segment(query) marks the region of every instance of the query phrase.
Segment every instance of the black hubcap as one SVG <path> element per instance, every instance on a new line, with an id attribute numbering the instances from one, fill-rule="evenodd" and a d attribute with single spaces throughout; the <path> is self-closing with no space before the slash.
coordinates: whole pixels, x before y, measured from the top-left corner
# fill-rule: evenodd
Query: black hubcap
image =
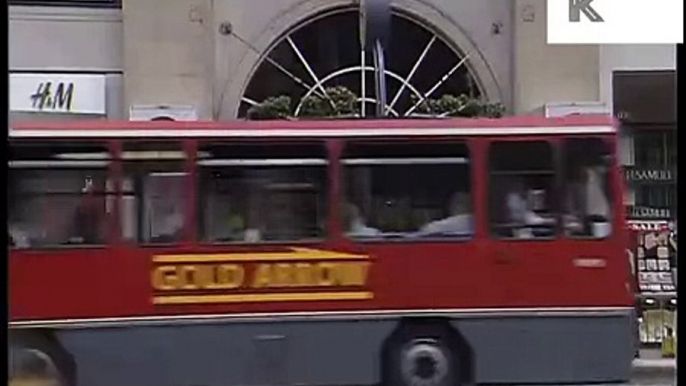
<path id="1" fill-rule="evenodd" d="M 423 379 L 428 379 L 435 375 L 436 369 L 436 363 L 434 359 L 430 357 L 426 356 L 421 356 L 423 357 L 418 358 L 416 364 L 416 375 Z"/>

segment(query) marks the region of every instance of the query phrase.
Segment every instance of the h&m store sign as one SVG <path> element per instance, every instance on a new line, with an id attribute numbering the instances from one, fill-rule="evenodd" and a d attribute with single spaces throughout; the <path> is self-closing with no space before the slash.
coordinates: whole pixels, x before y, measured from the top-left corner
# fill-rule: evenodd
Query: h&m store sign
<path id="1" fill-rule="evenodd" d="M 42 74 L 12 73 L 10 77 L 10 111 L 23 112 L 80 114 L 87 114 L 106 115 L 106 80 L 104 75 L 76 74 Z"/>

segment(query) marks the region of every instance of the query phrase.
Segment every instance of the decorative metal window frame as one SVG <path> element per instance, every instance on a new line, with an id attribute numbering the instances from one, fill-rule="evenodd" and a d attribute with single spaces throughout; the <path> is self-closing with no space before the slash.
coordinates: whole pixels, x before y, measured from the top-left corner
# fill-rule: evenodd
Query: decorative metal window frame
<path id="1" fill-rule="evenodd" d="M 416 113 L 416 109 L 459 69 L 466 68 L 469 75 L 480 95 L 485 94 L 485 88 L 481 80 L 470 62 L 472 52 L 465 52 L 463 47 L 456 46 L 454 42 L 439 29 L 416 15 L 406 12 L 401 9 L 393 7 L 391 11 L 393 17 L 404 19 L 431 34 L 431 38 L 425 45 L 421 53 L 415 60 L 414 65 L 409 74 L 398 74 L 384 66 L 384 72 L 387 78 L 400 83 L 400 89 L 390 97 L 385 106 L 388 116 L 397 117 L 404 117 L 423 116 Z M 293 39 L 294 34 L 318 21 L 353 11 L 357 11 L 358 7 L 339 7 L 325 10 L 300 21 L 272 42 L 268 48 L 261 52 L 262 58 L 252 71 L 242 92 L 239 107 L 243 104 L 251 106 L 259 105 L 259 101 L 251 99 L 247 94 L 251 80 L 262 65 L 273 65 L 285 75 L 293 80 L 296 87 L 304 87 L 307 91 L 298 101 L 293 116 L 299 116 L 304 99 L 312 95 L 329 98 L 324 88 L 333 80 L 349 73 L 373 73 L 378 70 L 376 63 L 368 63 L 362 51 L 359 63 L 339 69 L 327 74 L 315 74 L 307 60 Z M 441 75 L 429 90 L 420 90 L 413 85 L 411 81 L 415 73 L 422 64 L 426 55 L 434 44 L 441 44 L 446 46 L 458 60 L 449 70 Z M 309 78 L 305 82 L 283 67 L 269 56 L 282 44 L 287 44 L 295 54 L 301 64 L 306 68 Z M 374 85 L 366 85 L 366 76 L 361 76 L 361 94 L 356 102 L 361 103 L 361 117 L 366 117 L 366 103 L 375 105 L 381 102 L 375 97 L 370 97 L 366 92 Z M 397 111 L 394 106 L 403 92 L 409 92 L 419 99 L 408 111 Z"/>

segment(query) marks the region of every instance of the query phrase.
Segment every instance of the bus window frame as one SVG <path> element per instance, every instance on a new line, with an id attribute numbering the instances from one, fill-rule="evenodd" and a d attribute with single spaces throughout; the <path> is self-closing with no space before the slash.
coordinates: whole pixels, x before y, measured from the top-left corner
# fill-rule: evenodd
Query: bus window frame
<path id="1" fill-rule="evenodd" d="M 488 239 L 499 242 L 514 243 L 539 242 L 547 242 L 558 241 L 562 239 L 562 235 L 561 212 L 557 198 L 562 193 L 561 189 L 561 159 L 562 157 L 560 147 L 561 138 L 552 136 L 529 136 L 509 137 L 505 136 L 488 138 L 487 144 L 484 153 L 485 163 L 485 181 L 487 198 L 483 200 L 483 205 L 487 208 L 484 218 Z M 493 208 L 491 207 L 493 190 L 492 181 L 494 175 L 492 171 L 492 156 L 493 144 L 498 143 L 531 143 L 533 142 L 544 142 L 550 147 L 551 153 L 551 163 L 552 181 L 551 192 L 554 196 L 553 202 L 555 203 L 551 211 L 555 223 L 552 227 L 553 231 L 551 236 L 543 237 L 520 238 L 514 237 L 498 237 L 494 232 L 493 222 L 491 216 Z"/>
<path id="2" fill-rule="evenodd" d="M 340 237 L 347 242 L 365 245 L 388 244 L 436 244 L 457 243 L 464 245 L 474 242 L 480 238 L 480 221 L 477 208 L 481 201 L 476 198 L 477 180 L 474 169 L 478 150 L 478 146 L 474 137 L 458 136 L 448 137 L 423 137 L 401 138 L 396 137 L 367 139 L 363 138 L 348 139 L 342 142 L 341 153 L 336 163 L 339 169 L 339 197 L 337 202 L 342 203 L 346 198 L 346 175 L 344 159 L 345 148 L 352 144 L 406 145 L 418 142 L 427 142 L 437 144 L 455 144 L 464 146 L 467 152 L 469 183 L 469 200 L 473 222 L 471 235 L 463 237 L 437 237 L 415 238 L 356 238 L 348 236 L 342 226 L 343 209 L 340 204 L 334 209 L 337 214 Z"/>
<path id="3" fill-rule="evenodd" d="M 119 194 L 117 188 L 117 181 L 111 173 L 118 163 L 114 156 L 112 143 L 117 141 L 102 139 L 84 138 L 79 140 L 79 143 L 97 146 L 102 146 L 106 151 L 109 158 L 103 161 L 107 164 L 102 167 L 106 181 L 111 180 L 113 184 L 112 191 L 108 192 L 106 187 L 102 195 L 105 200 L 109 197 L 113 197 L 113 213 L 106 213 L 103 217 L 105 235 L 102 243 L 92 244 L 61 244 L 34 246 L 28 248 L 21 248 L 14 245 L 8 245 L 8 249 L 14 252 L 22 253 L 59 251 L 74 250 L 105 250 L 113 248 L 117 244 L 117 240 L 113 238 L 113 229 L 115 217 L 118 216 L 117 209 L 119 198 Z M 60 143 L 65 143 L 66 141 L 62 139 L 39 138 L 37 139 L 41 144 Z M 8 143 L 10 147 L 24 143 L 34 143 L 33 139 L 28 140 L 16 139 L 10 139 Z M 24 169 L 35 170 L 41 170 L 41 167 L 28 167 Z M 7 168 L 8 174 L 13 168 L 8 164 Z M 47 193 L 40 193 L 39 195 L 45 196 Z"/>
<path id="4" fill-rule="evenodd" d="M 190 204 L 194 213 L 194 223 L 190 226 L 194 227 L 194 245 L 205 247 L 254 247 L 280 245 L 301 245 L 320 244 L 335 239 L 335 232 L 331 222 L 332 218 L 331 206 L 333 202 L 333 191 L 335 187 L 332 175 L 336 174 L 333 171 L 336 140 L 299 138 L 293 139 L 265 138 L 251 138 L 247 140 L 227 139 L 206 139 L 194 141 L 195 145 L 195 156 L 193 161 L 194 177 L 193 184 L 195 192 L 193 200 Z M 205 239 L 200 231 L 204 219 L 201 207 L 203 194 L 201 190 L 201 170 L 203 166 L 199 164 L 197 155 L 201 150 L 203 145 L 208 144 L 216 145 L 247 144 L 255 144 L 259 145 L 270 144 L 283 146 L 296 145 L 307 145 L 320 146 L 325 155 L 324 159 L 326 164 L 322 165 L 325 169 L 325 177 L 323 184 L 326 190 L 324 195 L 325 201 L 325 217 L 323 233 L 321 237 L 292 240 L 262 240 L 255 242 L 251 242 L 243 240 L 231 241 L 215 241 Z"/>
<path id="5" fill-rule="evenodd" d="M 230 143 L 238 140 L 144 138 L 94 139 L 84 138 L 82 142 L 95 145 L 100 144 L 107 148 L 110 159 L 105 169 L 107 177 L 113 181 L 113 212 L 106 215 L 106 237 L 102 244 L 89 244 L 51 245 L 27 248 L 8 246 L 10 250 L 20 252 L 62 251 L 70 249 L 87 250 L 100 250 L 123 246 L 138 248 L 175 248 L 193 246 L 213 247 L 222 246 L 264 246 L 284 244 L 314 244 L 329 241 L 343 241 L 362 244 L 406 243 L 419 244 L 468 243 L 482 238 L 505 242 L 539 242 L 563 239 L 580 242 L 604 242 L 621 234 L 620 223 L 624 220 L 623 205 L 621 198 L 623 184 L 617 152 L 618 142 L 608 135 L 583 135 L 562 136 L 488 137 L 421 137 L 409 139 L 396 137 L 367 139 L 363 138 L 347 139 L 330 138 L 318 139 L 293 139 L 263 138 L 250 139 L 251 143 L 305 144 L 321 144 L 326 154 L 326 187 L 327 211 L 323 237 L 298 240 L 269 240 L 252 243 L 243 241 L 225 242 L 202 240 L 199 231 L 201 218 L 200 203 L 200 167 L 197 155 L 202 144 L 223 142 Z M 469 164 L 471 213 L 474 219 L 473 232 L 469 237 L 400 239 L 358 239 L 347 236 L 341 226 L 341 203 L 345 196 L 345 184 L 343 154 L 345 148 L 349 143 L 376 142 L 387 144 L 398 144 L 424 140 L 440 143 L 455 142 L 467 146 Z M 563 144 L 569 139 L 590 139 L 599 138 L 610 153 L 609 172 L 607 176 L 611 195 L 611 232 L 602 238 L 584 236 L 572 237 L 565 235 L 561 219 L 563 210 L 559 207 L 554 211 L 556 222 L 554 236 L 525 239 L 493 237 L 490 218 L 490 197 L 491 193 L 490 156 L 491 145 L 496 142 L 521 142 L 542 141 L 551 145 L 555 172 L 553 191 L 557 197 L 564 193 L 566 157 Z M 184 171 L 188 180 L 184 214 L 183 236 L 173 243 L 142 243 L 137 240 L 127 240 L 123 238 L 121 213 L 123 193 L 124 163 L 122 155 L 125 143 L 177 143 L 185 154 Z M 489 173 L 480 177 L 474 173 L 479 164 Z M 480 183 L 486 197 L 477 198 Z M 58 142 L 63 140 L 44 138 L 45 143 Z M 25 140 L 13 139 L 10 144 L 21 144 Z"/>
<path id="6" fill-rule="evenodd" d="M 118 180 L 115 184 L 119 190 L 117 192 L 118 207 L 121 211 L 124 195 L 123 182 L 126 175 L 126 165 L 133 161 L 123 159 L 123 154 L 126 150 L 126 145 L 138 143 L 151 144 L 172 144 L 179 145 L 179 151 L 184 154 L 184 159 L 171 161 L 169 162 L 177 162 L 182 165 L 180 172 L 185 174 L 187 193 L 183 201 L 183 211 L 184 215 L 183 224 L 181 230 L 181 237 L 171 242 L 144 242 L 140 240 L 140 228 L 137 228 L 137 232 L 135 239 L 131 240 L 123 237 L 123 228 L 121 212 L 117 212 L 117 226 L 119 229 L 118 244 L 124 246 L 131 248 L 156 249 L 172 249 L 188 247 L 194 244 L 189 231 L 188 227 L 193 225 L 189 223 L 189 205 L 193 202 L 188 199 L 194 195 L 196 189 L 192 173 L 194 160 L 190 156 L 195 154 L 193 150 L 195 141 L 187 139 L 153 138 L 144 137 L 140 138 L 128 138 L 116 140 L 117 158 L 113 160 L 118 164 Z M 139 222 L 137 227 L 141 225 L 139 202 L 136 206 L 136 221 Z M 142 164 L 157 161 L 153 159 L 137 160 Z M 191 168 L 189 171 L 189 164 Z"/>
<path id="7" fill-rule="evenodd" d="M 123 165 L 121 160 L 123 149 L 122 141 L 118 140 L 109 140 L 108 147 L 112 161 L 109 169 L 110 177 L 113 181 L 115 197 L 114 204 L 114 212 L 111 218 L 111 223 L 109 226 L 109 233 L 110 243 L 114 246 L 119 246 L 123 244 L 124 240 L 122 236 L 122 222 L 121 210 L 122 206 L 121 202 L 121 198 L 123 175 Z"/>
<path id="8" fill-rule="evenodd" d="M 575 135 L 564 137 L 559 139 L 560 145 L 560 151 L 559 151 L 561 162 L 560 175 L 561 179 L 560 192 L 566 196 L 564 189 L 568 177 L 566 171 L 568 161 L 566 143 L 570 140 L 584 140 L 595 139 L 600 140 L 609 152 L 610 160 L 607 166 L 608 172 L 606 176 L 606 182 L 609 186 L 609 195 L 608 199 L 611 212 L 609 222 L 611 225 L 611 231 L 605 237 L 583 236 L 571 236 L 565 233 L 564 224 L 560 223 L 561 236 L 567 240 L 581 242 L 603 242 L 613 238 L 617 233 L 617 226 L 619 217 L 617 203 L 619 202 L 623 211 L 623 192 L 620 191 L 618 197 L 616 176 L 620 167 L 618 163 L 616 143 L 606 136 L 598 135 Z M 564 215 L 563 211 L 560 211 L 560 216 Z"/>

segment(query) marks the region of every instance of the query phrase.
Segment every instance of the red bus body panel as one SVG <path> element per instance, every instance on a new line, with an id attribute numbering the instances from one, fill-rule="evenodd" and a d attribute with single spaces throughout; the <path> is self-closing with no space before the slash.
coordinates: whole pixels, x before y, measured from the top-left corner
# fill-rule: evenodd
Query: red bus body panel
<path id="1" fill-rule="evenodd" d="M 475 172 L 473 192 L 477 234 L 470 240 L 462 242 L 353 242 L 335 234 L 320 243 L 264 245 L 204 245 L 194 241 L 180 246 L 146 247 L 116 243 L 100 248 L 83 248 L 30 251 L 10 250 L 10 321 L 89 319 L 178 315 L 279 313 L 284 312 L 417 310 L 564 307 L 625 307 L 633 304 L 626 253 L 627 240 L 621 201 L 621 177 L 615 164 L 612 174 L 615 217 L 612 236 L 604 240 L 572 240 L 559 237 L 553 241 L 502 241 L 489 238 L 487 220 L 487 148 L 489 141 L 504 139 L 500 136 L 484 136 L 476 139 L 463 135 L 470 143 Z M 259 301 L 197 304 L 154 304 L 153 298 L 157 295 L 151 284 L 155 256 L 178 255 L 255 254 L 288 253 L 292 248 L 344 253 L 363 257 L 370 265 L 363 291 L 371 296 L 358 300 Z M 578 117 L 546 119 L 528 117 L 490 120 L 259 122 L 206 123 L 202 122 L 110 122 L 31 123 L 14 125 L 13 131 L 49 130 L 77 132 L 119 130 L 150 131 L 173 129 L 188 130 L 188 137 L 179 141 L 195 141 L 193 133 L 209 130 L 255 130 L 263 133 L 272 130 L 331 130 L 330 139 L 337 140 L 340 133 L 356 129 L 376 129 L 390 133 L 395 129 L 451 127 L 490 128 L 596 125 L 614 125 L 610 117 Z M 301 293 L 310 291 L 282 288 L 266 291 L 270 293 Z M 600 267 L 578 264 L 583 259 L 604 262 Z M 267 290 L 236 289 L 235 293 L 263 293 Z M 248 275 L 261 262 L 244 263 Z M 614 134 L 594 135 L 604 137 L 616 145 Z M 553 141 L 564 137 L 551 134 L 545 137 Z M 331 292 L 334 288 L 320 288 L 317 293 Z M 265 134 L 264 141 L 281 141 Z M 209 290 L 200 294 L 227 293 Z M 531 139 L 524 135 L 516 139 Z"/>

